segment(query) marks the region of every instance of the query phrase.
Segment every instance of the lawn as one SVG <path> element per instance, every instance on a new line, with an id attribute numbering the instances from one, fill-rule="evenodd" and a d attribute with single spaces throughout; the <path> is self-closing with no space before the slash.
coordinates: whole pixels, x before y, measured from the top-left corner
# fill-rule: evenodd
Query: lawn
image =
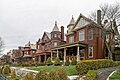
<path id="1" fill-rule="evenodd" d="M 29 69 L 38 71 L 42 70 L 46 70 L 44 71 L 48 72 L 56 70 L 63 68 L 65 69 L 68 75 L 76 75 L 76 70 L 75 66 L 41 66 L 37 67 L 31 67 L 27 69 Z"/>
<path id="2" fill-rule="evenodd" d="M 110 80 L 120 80 L 120 69 L 116 71 L 109 79 Z"/>

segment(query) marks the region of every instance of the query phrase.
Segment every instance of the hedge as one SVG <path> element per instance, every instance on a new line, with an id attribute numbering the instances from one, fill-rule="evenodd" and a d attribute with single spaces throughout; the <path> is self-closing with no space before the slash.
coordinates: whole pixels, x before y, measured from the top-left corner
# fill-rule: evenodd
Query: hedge
<path id="1" fill-rule="evenodd" d="M 86 74 L 88 71 L 89 70 L 96 70 L 102 68 L 112 67 L 120 65 L 120 62 L 112 61 L 114 60 L 103 59 L 100 59 L 96 60 L 85 60 L 78 62 L 76 66 L 77 74 L 82 75 L 82 74 Z"/>

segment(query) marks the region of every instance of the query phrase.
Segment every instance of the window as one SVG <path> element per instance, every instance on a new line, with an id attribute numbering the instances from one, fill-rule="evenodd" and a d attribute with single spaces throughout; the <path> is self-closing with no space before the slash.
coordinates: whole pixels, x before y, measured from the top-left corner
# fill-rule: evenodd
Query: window
<path id="1" fill-rule="evenodd" d="M 57 34 L 54 34 L 54 37 L 57 37 Z"/>
<path id="2" fill-rule="evenodd" d="M 79 32 L 79 41 L 84 41 L 85 39 L 84 35 L 84 31 L 83 30 Z"/>
<path id="3" fill-rule="evenodd" d="M 29 52 L 27 50 L 26 55 L 29 55 Z"/>
<path id="4" fill-rule="evenodd" d="M 58 38 L 61 38 L 61 35 L 59 33 Z"/>
<path id="5" fill-rule="evenodd" d="M 93 58 L 93 47 L 91 46 L 89 47 L 88 48 L 89 53 L 88 51 L 88 57 L 91 58 Z"/>
<path id="6" fill-rule="evenodd" d="M 74 43 L 74 36 L 70 36 L 69 39 L 69 43 Z"/>
<path id="7" fill-rule="evenodd" d="M 44 50 L 44 46 L 40 47 L 43 49 L 41 50 Z"/>
<path id="8" fill-rule="evenodd" d="M 93 39 L 93 29 L 90 29 L 88 32 L 88 39 L 91 40 Z"/>
<path id="9" fill-rule="evenodd" d="M 83 49 L 81 50 L 80 51 L 80 57 L 84 57 L 84 49 Z"/>
<path id="10" fill-rule="evenodd" d="M 54 42 L 54 47 L 57 47 L 57 42 Z"/>

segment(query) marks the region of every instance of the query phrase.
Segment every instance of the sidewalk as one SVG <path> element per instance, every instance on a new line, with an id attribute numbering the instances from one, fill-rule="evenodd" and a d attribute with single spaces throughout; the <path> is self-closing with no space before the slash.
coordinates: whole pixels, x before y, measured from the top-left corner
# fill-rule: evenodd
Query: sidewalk
<path id="1" fill-rule="evenodd" d="M 108 77 L 114 70 L 119 69 L 120 69 L 120 66 L 115 67 L 105 68 L 97 70 L 97 80 L 106 80 Z"/>

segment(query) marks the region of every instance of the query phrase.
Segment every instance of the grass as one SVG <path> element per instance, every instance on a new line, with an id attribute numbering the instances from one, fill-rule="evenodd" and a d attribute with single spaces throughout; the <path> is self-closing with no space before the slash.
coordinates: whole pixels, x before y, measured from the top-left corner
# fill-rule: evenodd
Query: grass
<path id="1" fill-rule="evenodd" d="M 116 71 L 109 79 L 110 80 L 120 80 L 120 69 Z"/>
<path id="2" fill-rule="evenodd" d="M 29 69 L 38 71 L 42 70 L 46 70 L 44 71 L 48 72 L 61 69 L 62 68 L 64 68 L 69 76 L 72 75 L 76 75 L 76 70 L 75 66 L 40 66 L 38 67 L 31 67 L 27 69 Z"/>

